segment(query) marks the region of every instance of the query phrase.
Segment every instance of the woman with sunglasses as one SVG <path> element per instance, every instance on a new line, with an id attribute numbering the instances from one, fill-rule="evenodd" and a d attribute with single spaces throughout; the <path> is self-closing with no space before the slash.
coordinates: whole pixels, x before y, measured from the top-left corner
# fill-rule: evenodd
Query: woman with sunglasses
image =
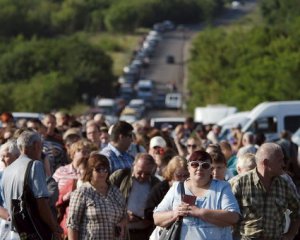
<path id="1" fill-rule="evenodd" d="M 71 197 L 68 221 L 68 240 L 94 239 L 125 239 L 126 217 L 127 216 L 125 199 L 118 188 L 110 184 L 108 179 L 110 174 L 109 162 L 106 156 L 96 153 L 90 155 L 83 180 L 84 182 L 81 187 L 74 191 Z"/>
<path id="2" fill-rule="evenodd" d="M 187 139 L 186 147 L 187 151 L 186 158 L 189 159 L 193 152 L 197 151 L 198 150 L 204 150 L 202 146 L 202 143 L 200 138 L 195 135 L 191 136 Z"/>
<path id="3" fill-rule="evenodd" d="M 154 220 L 155 224 L 162 227 L 166 227 L 170 225 L 180 217 L 183 217 L 183 221 L 180 235 L 180 239 L 194 239 L 205 240 L 209 239 L 218 240 L 232 240 L 231 226 L 238 222 L 240 213 L 237 202 L 231 190 L 230 185 L 226 182 L 212 179 L 211 158 L 207 152 L 199 150 L 192 153 L 188 163 L 188 169 L 191 177 L 184 182 L 185 195 L 181 198 L 180 184 L 174 183 L 162 201 L 154 211 Z"/>

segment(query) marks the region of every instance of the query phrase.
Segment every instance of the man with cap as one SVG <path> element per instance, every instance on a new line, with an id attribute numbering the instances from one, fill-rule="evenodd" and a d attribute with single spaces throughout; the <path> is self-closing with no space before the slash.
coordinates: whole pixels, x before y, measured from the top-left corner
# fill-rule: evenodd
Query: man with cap
<path id="1" fill-rule="evenodd" d="M 167 146 L 167 144 L 164 138 L 160 136 L 154 136 L 156 137 L 152 137 L 150 141 L 149 149 L 148 153 L 154 158 L 156 165 L 156 171 L 155 176 L 161 178 L 162 174 L 163 163 L 162 159 L 166 150 Z"/>

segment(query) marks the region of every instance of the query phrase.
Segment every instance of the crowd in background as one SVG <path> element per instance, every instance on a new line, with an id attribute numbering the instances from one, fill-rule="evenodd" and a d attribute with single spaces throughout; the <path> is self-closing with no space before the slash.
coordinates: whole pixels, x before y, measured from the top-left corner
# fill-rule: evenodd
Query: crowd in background
<path id="1" fill-rule="evenodd" d="M 284 131 L 275 146 L 266 144 L 263 134 L 243 133 L 238 125 L 231 129 L 230 135 L 221 136 L 221 128 L 216 125 L 207 125 L 197 124 L 188 116 L 184 123 L 173 129 L 171 125 L 165 124 L 159 129 L 152 127 L 146 118 L 133 124 L 121 121 L 110 126 L 103 114 L 98 114 L 77 118 L 63 112 L 46 114 L 42 120 L 32 119 L 15 121 L 9 112 L 1 114 L 0 149 L 1 160 L 0 165 L 1 176 L 20 155 L 24 154 L 19 149 L 18 139 L 28 131 L 38 133 L 41 138 L 41 159 L 43 169 L 48 192 L 45 196 L 49 199 L 50 209 L 59 226 L 59 235 L 66 239 L 155 239 L 161 230 L 179 217 L 184 218 L 180 239 L 191 239 L 195 237 L 202 239 L 278 239 L 271 222 L 264 233 L 251 232 L 251 227 L 240 219 L 249 217 L 250 205 L 256 205 L 255 201 L 264 201 L 253 198 L 245 199 L 246 194 L 242 186 L 245 182 L 250 185 L 241 175 L 253 173 L 255 168 L 262 183 L 281 175 L 285 182 L 278 183 L 285 196 L 290 196 L 287 201 L 276 200 L 280 208 L 289 207 L 292 213 L 282 215 L 276 221 L 282 223 L 285 217 L 293 222 L 300 217 L 299 206 L 300 166 L 298 157 L 298 147 L 291 141 L 289 132 Z M 10 212 L 5 204 L 7 200 L 1 193 L 0 202 L 0 218 L 10 220 Z M 181 202 L 179 181 L 185 182 L 186 195 L 195 196 L 192 202 Z M 292 239 L 297 232 L 297 223 L 290 233 L 285 220 L 282 228 L 287 227 L 285 239 Z M 283 154 L 281 159 L 271 164 L 265 160 L 275 159 L 273 152 L 280 157 L 279 150 Z M 266 183 L 264 186 L 267 190 L 272 189 L 273 184 Z M 256 224 L 257 229 L 264 228 L 266 223 Z M 285 181 L 292 190 L 286 190 Z M 278 165 L 278 170 L 272 169 Z M 208 211 L 198 211 L 204 208 Z"/>

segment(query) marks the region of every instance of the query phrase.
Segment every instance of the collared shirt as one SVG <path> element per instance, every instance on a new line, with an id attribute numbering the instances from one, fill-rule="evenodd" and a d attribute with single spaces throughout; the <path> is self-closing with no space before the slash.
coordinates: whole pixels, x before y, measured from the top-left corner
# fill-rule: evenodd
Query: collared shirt
<path id="1" fill-rule="evenodd" d="M 112 173 L 119 169 L 131 168 L 134 160 L 132 156 L 131 156 L 126 152 L 121 152 L 110 143 L 100 152 L 100 153 L 104 155 L 108 158 L 110 165 L 110 169 L 111 173 Z"/>
<path id="2" fill-rule="evenodd" d="M 83 184 L 80 188 L 74 191 L 71 195 L 67 227 L 79 231 L 79 240 L 88 239 L 98 240 L 111 239 L 119 239 L 115 237 L 115 227 L 126 215 L 126 207 L 125 200 L 120 191 L 114 186 L 110 185 L 106 196 L 99 193 L 96 190 L 89 182 Z"/>
<path id="3" fill-rule="evenodd" d="M 69 164 L 65 166 L 63 166 L 58 168 L 53 175 L 53 177 L 58 184 L 58 188 L 61 189 L 65 186 L 69 184 L 70 183 L 70 179 L 78 179 L 78 175 L 76 169 L 71 165 L 73 164 Z"/>
<path id="4" fill-rule="evenodd" d="M 270 239 L 274 240 L 281 239 L 285 224 L 285 217 L 284 212 L 289 208 L 292 212 L 290 216 L 292 220 L 300 217 L 300 202 L 295 192 L 290 188 L 288 182 L 281 177 L 275 177 L 272 182 L 268 191 L 267 192 L 258 176 L 257 170 L 256 168 L 240 176 L 232 182 L 232 190 L 239 204 L 242 216 L 242 219 L 240 223 L 240 234 L 245 237 L 262 238 Z"/>

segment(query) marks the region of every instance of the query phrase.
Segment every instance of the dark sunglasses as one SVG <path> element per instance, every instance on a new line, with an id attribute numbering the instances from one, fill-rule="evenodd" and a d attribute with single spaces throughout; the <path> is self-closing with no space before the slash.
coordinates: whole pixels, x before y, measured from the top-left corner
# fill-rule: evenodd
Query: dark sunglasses
<path id="1" fill-rule="evenodd" d="M 93 169 L 98 173 L 108 173 L 108 169 L 103 167 L 101 167 Z"/>
<path id="2" fill-rule="evenodd" d="M 196 148 L 197 146 L 198 145 L 192 144 L 187 144 L 187 148 Z"/>
<path id="3" fill-rule="evenodd" d="M 211 164 L 209 162 L 195 161 L 191 161 L 190 164 L 191 167 L 196 169 L 200 167 L 198 166 L 201 166 L 201 168 L 206 170 L 211 168 Z"/>

